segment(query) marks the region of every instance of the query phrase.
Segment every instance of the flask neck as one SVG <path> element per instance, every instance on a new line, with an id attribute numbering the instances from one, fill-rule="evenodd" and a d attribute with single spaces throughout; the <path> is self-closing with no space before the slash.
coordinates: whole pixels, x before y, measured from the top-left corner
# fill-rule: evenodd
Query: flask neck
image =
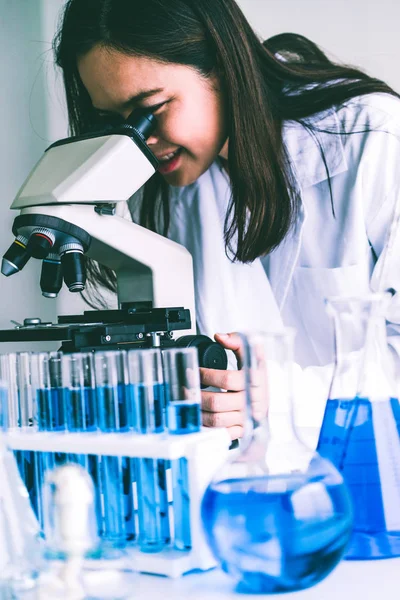
<path id="1" fill-rule="evenodd" d="M 328 301 L 328 311 L 333 318 L 335 330 L 335 370 L 330 392 L 331 399 L 362 397 L 383 397 L 391 394 L 390 388 L 394 391 L 393 375 L 391 371 L 392 360 L 387 346 L 385 311 L 387 303 L 386 295 L 372 294 L 365 298 L 336 299 Z"/>
<path id="2" fill-rule="evenodd" d="M 297 439 L 293 417 L 293 404 L 292 399 L 293 395 L 292 384 L 291 362 L 287 360 L 283 362 L 267 361 L 266 368 L 266 376 L 269 390 L 266 414 L 259 424 L 259 427 L 263 429 L 263 438 L 273 442 L 285 443 L 293 441 Z"/>

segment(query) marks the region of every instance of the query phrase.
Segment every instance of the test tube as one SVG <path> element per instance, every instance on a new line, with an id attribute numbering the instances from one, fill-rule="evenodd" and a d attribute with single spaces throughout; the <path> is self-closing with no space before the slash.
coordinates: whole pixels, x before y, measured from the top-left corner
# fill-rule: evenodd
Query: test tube
<path id="1" fill-rule="evenodd" d="M 32 354 L 32 379 L 37 409 L 37 415 L 36 417 L 38 429 L 44 431 L 60 431 L 66 429 L 66 423 L 61 368 L 61 358 L 62 354 L 58 352 L 42 353 Z"/>
<path id="2" fill-rule="evenodd" d="M 8 398 L 7 387 L 6 383 L 2 381 L 0 373 L 0 431 L 6 431 L 8 427 Z"/>
<path id="3" fill-rule="evenodd" d="M 183 435 L 198 432 L 201 428 L 201 396 L 198 354 L 196 348 L 173 349 L 163 350 L 163 358 L 168 428 L 170 433 L 176 435 Z M 190 507 L 190 497 L 187 459 L 183 458 L 171 462 L 173 489 L 174 539 L 174 547 L 180 550 L 187 550 L 191 548 Z"/>
<path id="4" fill-rule="evenodd" d="M 57 429 L 56 423 L 59 421 L 59 410 L 60 412 L 58 389 L 53 395 L 51 386 L 49 364 L 50 354 L 46 352 L 41 352 L 30 356 L 32 389 L 36 407 L 35 416 L 35 422 L 39 431 L 52 431 Z M 43 486 L 46 473 L 54 468 L 56 464 L 56 457 L 54 452 L 38 452 L 36 455 L 36 461 L 35 465 L 36 473 L 37 490 L 38 518 L 43 529 L 44 521 Z M 61 418 L 64 425 L 64 410 L 62 404 L 62 389 L 61 392 Z"/>
<path id="5" fill-rule="evenodd" d="M 61 364 L 62 385 L 65 408 L 65 416 L 66 428 L 72 432 L 80 432 L 93 431 L 97 430 L 96 415 L 96 398 L 94 364 L 93 353 L 70 353 L 61 356 Z M 81 455 L 74 453 L 69 453 L 67 458 L 69 462 L 77 463 L 89 472 L 95 485 L 95 504 L 98 523 L 101 524 L 101 499 L 99 487 L 100 473 L 100 458 L 93 455 Z"/>
<path id="6" fill-rule="evenodd" d="M 103 498 L 103 537 L 114 545 L 121 546 L 125 545 L 127 540 L 134 539 L 135 535 L 133 486 L 134 470 L 134 461 L 126 457 L 101 456 L 101 486 Z M 95 353 L 95 365 L 98 423 L 99 429 L 104 432 L 112 433 L 129 431 L 129 415 L 131 411 L 131 390 L 129 385 L 127 369 L 127 357 L 125 351 L 109 351 Z"/>
<path id="7" fill-rule="evenodd" d="M 169 433 L 178 435 L 192 433 L 200 431 L 201 425 L 201 400 L 200 381 L 198 357 L 197 349 L 192 347 L 180 349 L 176 348 L 163 350 L 163 358 L 167 411 L 167 420 Z"/>
<path id="8" fill-rule="evenodd" d="M 16 354 L 4 354 L 0 356 L 0 370 L 1 392 L 1 428 L 4 429 L 19 427 L 18 400 L 18 391 L 16 373 Z M 3 390 L 7 392 L 6 396 Z"/>
<path id="9" fill-rule="evenodd" d="M 166 471 L 170 462 L 162 459 L 141 458 L 136 460 L 137 474 L 137 488 L 139 531 L 138 540 L 140 549 L 145 552 L 159 552 L 169 543 L 171 537 L 168 510 L 167 477 Z M 129 379 L 132 388 L 133 408 L 131 417 L 136 424 L 136 431 L 141 434 L 156 433 L 161 433 L 165 431 L 165 399 L 161 355 L 160 351 L 156 349 L 128 351 Z"/>
<path id="10" fill-rule="evenodd" d="M 1 380 L 6 383 L 8 394 L 8 427 L 26 427 L 33 426 L 34 422 L 35 405 L 32 388 L 31 375 L 31 354 L 27 352 L 21 353 L 12 353 L 1 355 L 0 365 L 1 369 Z M 14 452 L 20 472 L 22 478 L 28 490 L 32 506 L 38 517 L 38 488 L 36 474 L 36 470 L 37 454 L 32 451 L 18 451 Z"/>

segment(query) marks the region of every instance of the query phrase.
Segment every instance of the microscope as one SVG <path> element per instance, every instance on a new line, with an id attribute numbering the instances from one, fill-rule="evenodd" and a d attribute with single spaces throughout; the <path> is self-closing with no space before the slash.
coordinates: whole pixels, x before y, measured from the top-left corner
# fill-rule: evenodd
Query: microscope
<path id="1" fill-rule="evenodd" d="M 155 125 L 155 117 L 148 111 L 137 108 L 123 124 L 84 135 L 58 140 L 47 149 L 21 188 L 11 207 L 21 212 L 14 220 L 12 229 L 15 239 L 3 257 L 1 271 L 7 277 L 19 272 L 32 257 L 42 261 L 40 285 L 44 297 L 56 298 L 64 282 L 70 291 L 75 293 L 84 291 L 86 279 L 84 255 L 113 270 L 116 274 L 118 310 L 91 310 L 79 315 L 60 316 L 57 323 L 43 323 L 38 319 L 25 319 L 24 324 L 13 329 L 0 331 L 0 341 L 14 342 L 33 341 L 62 341 L 61 350 L 65 352 L 176 346 L 181 347 L 196 346 L 201 366 L 225 369 L 227 364 L 226 351 L 208 337 L 196 334 L 193 270 L 191 255 L 183 246 L 115 214 L 116 203 L 128 200 L 156 171 L 158 162 L 146 142 Z M 180 337 L 174 340 L 174 332 L 180 332 Z"/>

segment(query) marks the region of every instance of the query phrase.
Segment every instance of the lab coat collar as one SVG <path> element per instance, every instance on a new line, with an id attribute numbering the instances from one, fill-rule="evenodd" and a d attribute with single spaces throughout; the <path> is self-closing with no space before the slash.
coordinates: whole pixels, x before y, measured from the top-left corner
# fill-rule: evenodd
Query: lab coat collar
<path id="1" fill-rule="evenodd" d="M 286 146 L 294 173 L 300 188 L 312 186 L 328 179 L 328 172 L 330 177 L 347 171 L 348 167 L 340 134 L 340 124 L 336 113 L 332 108 L 304 121 L 314 129 L 312 131 L 296 121 L 286 121 L 283 128 L 283 139 Z M 326 167 L 321 154 L 322 150 L 326 163 Z"/>

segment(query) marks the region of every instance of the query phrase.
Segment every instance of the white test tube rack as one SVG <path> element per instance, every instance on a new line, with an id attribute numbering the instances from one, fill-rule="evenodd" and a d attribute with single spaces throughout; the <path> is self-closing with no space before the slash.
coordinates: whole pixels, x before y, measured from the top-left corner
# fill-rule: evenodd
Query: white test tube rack
<path id="1" fill-rule="evenodd" d="M 123 559 L 128 568 L 130 560 L 134 571 L 167 576 L 175 579 L 195 569 L 208 570 L 216 566 L 216 562 L 210 551 L 205 539 L 200 516 L 201 502 L 204 493 L 215 472 L 227 460 L 230 439 L 225 429 L 202 428 L 201 432 L 183 435 L 153 434 L 139 435 L 134 433 L 64 432 L 42 432 L 30 427 L 9 429 L 5 435 L 5 442 L 10 450 L 23 450 L 39 452 L 52 452 L 145 458 L 172 460 L 183 458 L 187 459 L 189 484 L 190 506 L 191 549 L 183 551 L 168 547 L 154 554 L 142 552 L 138 547 L 129 544 L 127 548 L 128 561 Z"/>

